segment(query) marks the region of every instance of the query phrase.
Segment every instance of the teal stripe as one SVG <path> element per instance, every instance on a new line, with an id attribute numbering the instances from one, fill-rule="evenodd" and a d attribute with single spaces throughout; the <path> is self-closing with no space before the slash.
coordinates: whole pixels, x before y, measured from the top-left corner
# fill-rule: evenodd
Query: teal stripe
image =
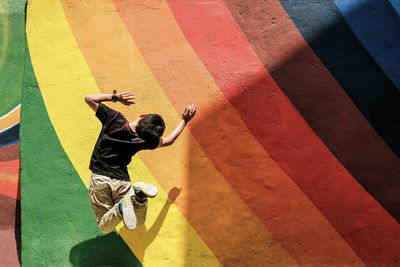
<path id="1" fill-rule="evenodd" d="M 98 230 L 94 214 L 91 208 L 87 190 L 63 149 L 50 122 L 34 73 L 28 53 L 26 58 L 24 86 L 23 90 L 21 115 L 21 192 L 22 202 L 21 209 L 22 231 L 22 263 L 26 266 L 142 266 L 138 260 L 116 232 L 105 235 Z"/>

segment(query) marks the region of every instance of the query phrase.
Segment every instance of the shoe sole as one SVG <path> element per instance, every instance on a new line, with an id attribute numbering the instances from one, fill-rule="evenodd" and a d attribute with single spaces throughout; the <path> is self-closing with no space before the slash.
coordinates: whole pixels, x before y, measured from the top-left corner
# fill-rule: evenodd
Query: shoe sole
<path id="1" fill-rule="evenodd" d="M 128 228 L 130 230 L 134 230 L 137 226 L 137 220 L 134 208 L 134 204 L 133 201 L 135 200 L 131 199 L 133 198 L 123 199 L 123 214 L 122 212 L 123 221 L 127 229 Z"/>
<path id="2" fill-rule="evenodd" d="M 134 189 L 136 189 L 142 191 L 146 196 L 151 198 L 155 197 L 158 193 L 158 191 L 157 187 L 151 184 L 149 184 L 142 182 L 137 182 L 132 185 Z"/>

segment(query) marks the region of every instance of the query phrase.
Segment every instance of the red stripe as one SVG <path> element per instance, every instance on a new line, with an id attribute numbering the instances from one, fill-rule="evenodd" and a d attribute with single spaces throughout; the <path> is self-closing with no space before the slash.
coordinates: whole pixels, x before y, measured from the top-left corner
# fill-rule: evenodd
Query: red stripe
<path id="1" fill-rule="evenodd" d="M 278 243 L 261 242 L 257 241 L 265 231 L 263 226 L 252 224 L 253 215 L 249 216 L 241 210 L 239 217 L 234 218 L 230 216 L 232 210 L 236 210 L 244 203 L 227 200 L 232 196 L 240 196 L 246 204 L 272 234 L 281 245 L 291 249 L 291 255 L 299 262 L 310 264 L 360 265 L 361 261 L 354 252 L 320 212 L 296 185 L 269 156 L 249 131 L 237 112 L 223 95 L 218 87 L 183 35 L 166 1 L 149 1 L 144 7 L 140 1 L 114 1 L 120 14 L 146 61 L 174 107 L 180 113 L 185 104 L 195 102 L 199 107 L 196 117 L 189 125 L 191 131 L 210 159 L 236 192 L 219 193 L 225 186 L 225 181 L 219 181 L 222 177 L 209 174 L 205 170 L 214 166 L 205 166 L 198 154 L 198 143 L 194 140 L 185 144 L 188 151 L 188 165 L 185 183 L 186 192 L 184 213 L 223 264 L 236 264 L 241 261 L 252 262 L 256 260 L 263 263 L 253 266 L 263 266 L 267 264 L 280 266 L 287 262 L 286 256 L 261 253 L 260 249 L 273 248 Z M 169 177 L 167 170 L 161 171 L 155 166 L 154 171 L 159 172 L 160 177 Z M 223 233 L 217 227 L 223 225 Z M 214 200 L 209 205 L 206 200 Z"/>
<path id="2" fill-rule="evenodd" d="M 197 1 L 174 1 L 168 0 L 169 4 L 187 39 L 218 84 L 224 94 L 238 111 L 249 128 L 265 149 L 295 181 L 299 186 L 323 213 L 362 259 L 369 264 L 378 263 L 393 263 L 400 256 L 400 229 L 397 223 L 354 179 L 315 135 L 274 82 L 262 63 L 253 52 L 250 45 L 222 1 L 209 1 L 205 4 Z"/>
<path id="3" fill-rule="evenodd" d="M 10 161 L 12 160 L 19 159 L 20 155 L 20 142 L 18 142 L 8 146 L 0 147 L 0 162 Z"/>
<path id="4" fill-rule="evenodd" d="M 20 211 L 19 209 L 20 205 L 19 201 L 0 194 L 0 224 L 1 228 L 0 233 L 0 249 L 1 253 L 0 264 L 2 266 L 21 266 L 18 257 L 18 253 L 17 248 L 21 248 L 21 240 Z"/>
<path id="5" fill-rule="evenodd" d="M 279 85 L 305 119 L 339 160 L 354 177 L 396 220 L 400 223 L 400 182 L 399 178 L 400 170 L 400 160 L 375 131 L 347 95 L 346 91 L 350 93 L 353 99 L 357 99 L 356 104 L 369 113 L 368 117 L 379 131 L 385 135 L 386 140 L 390 139 L 385 126 L 390 119 L 381 117 L 385 112 L 386 107 L 382 109 L 383 102 L 390 106 L 397 102 L 386 100 L 391 97 L 396 98 L 390 91 L 395 91 L 392 85 L 381 74 L 377 73 L 377 77 L 370 77 L 370 81 L 382 89 L 387 83 L 390 88 L 384 89 L 377 99 L 363 96 L 360 92 L 365 89 L 359 87 L 367 83 L 354 81 L 354 86 L 350 86 L 349 76 L 339 78 L 347 86 L 343 90 L 305 41 L 278 1 L 252 1 L 246 2 L 234 0 L 226 1 L 230 3 L 230 8 L 240 26 L 249 39 L 253 48 Z M 354 70 L 359 72 L 365 69 L 368 73 L 377 68 L 367 64 L 372 62 L 366 56 L 358 53 L 353 57 L 354 50 L 359 46 L 354 43 L 353 37 L 350 36 L 348 57 L 345 61 L 353 66 L 358 65 L 349 62 L 357 60 L 366 66 Z M 326 30 L 315 34 L 317 47 L 319 43 L 318 38 L 326 39 L 330 36 L 326 33 L 339 31 L 334 27 L 328 27 Z M 325 60 L 336 55 L 335 47 L 331 46 L 328 51 L 323 52 Z M 337 15 L 339 30 L 343 28 L 341 24 L 345 22 L 340 20 L 340 15 Z M 329 6 L 328 2 L 321 3 L 320 7 L 324 9 Z M 348 33 L 343 34 L 344 40 L 337 42 L 345 44 Z M 338 74 L 338 66 L 332 66 L 332 61 L 330 67 Z M 354 74 L 355 80 L 366 75 Z M 343 55 L 343 44 L 340 51 L 339 56 Z M 369 88 L 365 90 L 373 92 L 378 90 Z M 346 69 L 352 71 L 351 67 L 342 66 Z M 305 2 L 298 5 L 304 7 Z M 325 49 L 319 48 L 319 53 Z M 390 107 L 386 110 L 396 110 Z"/>
<path id="6" fill-rule="evenodd" d="M 338 83 L 309 46 L 281 6 L 279 1 L 266 0 L 246 1 L 226 0 L 232 13 L 249 40 L 251 45 L 280 87 L 317 134 L 338 159 L 354 177 L 396 220 L 400 223 L 400 182 L 399 178 L 400 170 L 400 160 L 371 126 Z M 380 117 L 382 104 L 391 102 L 386 100 L 394 89 L 391 87 L 378 98 L 373 100 L 375 104 L 371 103 L 372 98 L 358 99 L 359 105 L 368 107 L 370 119 L 374 117 L 375 125 L 383 133 L 387 118 Z M 353 58 L 352 51 L 357 46 L 351 40 L 347 62 L 354 60 L 361 60 L 360 65 L 370 61 L 359 54 Z M 363 90 L 358 81 L 352 89 L 348 80 L 346 91 L 353 90 L 353 97 Z M 329 27 L 317 38 L 330 38 L 326 34 L 330 31 L 337 31 L 336 27 Z M 372 82 L 381 86 L 387 82 L 370 78 Z M 333 49 L 325 54 L 325 60 L 328 53 L 334 58 L 336 51 Z M 366 65 L 362 68 L 370 71 L 370 66 Z M 340 77 L 342 82 L 350 77 Z M 343 23 L 338 15 L 339 25 Z M 321 4 L 321 8 L 325 8 L 327 4 Z M 354 77 L 364 77 L 355 73 Z M 383 125 L 379 126 L 379 121 L 383 121 Z"/>

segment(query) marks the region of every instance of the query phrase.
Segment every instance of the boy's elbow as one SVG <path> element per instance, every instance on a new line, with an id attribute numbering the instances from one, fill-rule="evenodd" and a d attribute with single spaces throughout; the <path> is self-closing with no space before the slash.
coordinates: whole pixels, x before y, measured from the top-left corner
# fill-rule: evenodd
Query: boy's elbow
<path id="1" fill-rule="evenodd" d="M 85 98 L 84 97 L 86 103 L 90 105 L 92 105 L 96 102 L 93 97 L 93 95 L 86 95 Z"/>
<path id="2" fill-rule="evenodd" d="M 168 138 L 162 138 L 160 143 L 159 147 L 164 147 L 169 146 L 173 144 L 174 140 L 172 140 Z"/>
<path id="3" fill-rule="evenodd" d="M 174 142 L 175 141 L 170 141 L 166 143 L 165 142 L 165 146 L 171 146 Z"/>
<path id="4" fill-rule="evenodd" d="M 85 101 L 88 105 L 93 111 L 97 112 L 98 104 L 97 102 L 96 104 L 96 100 L 95 102 L 91 95 L 86 95 L 84 99 L 85 99 Z"/>

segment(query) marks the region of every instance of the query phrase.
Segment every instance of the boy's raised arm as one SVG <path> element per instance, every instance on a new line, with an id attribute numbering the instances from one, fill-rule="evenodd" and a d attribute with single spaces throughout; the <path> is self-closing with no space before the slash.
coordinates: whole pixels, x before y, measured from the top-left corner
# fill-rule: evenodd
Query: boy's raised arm
<path id="1" fill-rule="evenodd" d="M 181 133 L 185 127 L 188 122 L 193 118 L 196 112 L 196 106 L 193 104 L 186 106 L 185 109 L 182 114 L 182 119 L 178 125 L 175 129 L 168 137 L 164 138 L 160 138 L 160 143 L 158 147 L 159 148 L 167 146 L 172 145 Z"/>
<path id="2" fill-rule="evenodd" d="M 124 93 L 114 94 L 102 94 L 86 95 L 85 98 L 86 103 L 96 112 L 98 107 L 98 103 L 105 101 L 111 101 L 116 102 L 118 101 L 125 105 L 130 105 L 135 103 L 129 100 L 136 99 L 133 92 L 122 92 Z"/>

